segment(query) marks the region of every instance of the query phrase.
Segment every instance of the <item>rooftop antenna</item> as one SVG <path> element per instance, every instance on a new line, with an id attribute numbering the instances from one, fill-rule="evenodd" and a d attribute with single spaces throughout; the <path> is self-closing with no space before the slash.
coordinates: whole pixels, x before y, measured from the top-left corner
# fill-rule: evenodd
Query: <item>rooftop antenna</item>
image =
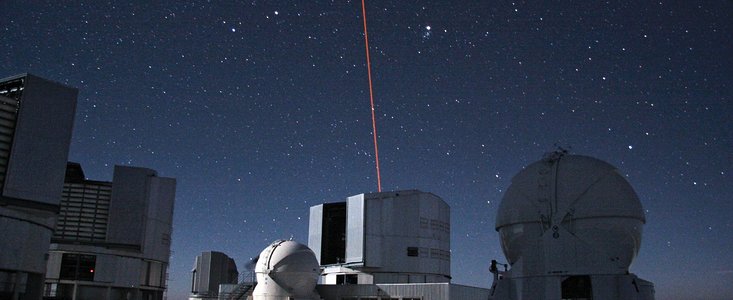
<path id="1" fill-rule="evenodd" d="M 555 150 L 544 154 L 543 159 L 547 160 L 548 161 L 553 161 L 557 160 L 561 158 L 567 154 L 569 154 L 570 150 L 572 150 L 572 147 L 568 145 L 568 146 L 564 147 L 558 143 L 554 143 Z"/>
<path id="2" fill-rule="evenodd" d="M 361 1 L 363 21 L 364 31 L 364 36 L 366 52 L 366 62 L 368 75 L 369 91 L 371 110 L 372 128 L 373 138 L 375 157 L 375 164 L 376 168 L 377 182 L 378 192 L 381 192 L 381 178 L 379 162 L 379 157 L 376 126 L 375 109 L 373 93 L 370 59 L 368 37 L 367 30 L 367 26 L 365 4 L 365 0 Z"/>

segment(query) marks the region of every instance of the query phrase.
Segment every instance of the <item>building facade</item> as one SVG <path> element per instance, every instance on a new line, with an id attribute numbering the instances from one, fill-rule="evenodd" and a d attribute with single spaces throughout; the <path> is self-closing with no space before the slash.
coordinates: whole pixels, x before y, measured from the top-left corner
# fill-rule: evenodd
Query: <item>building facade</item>
<path id="1" fill-rule="evenodd" d="M 367 193 L 348 197 L 345 202 L 326 203 L 310 207 L 308 247 L 293 241 L 277 240 L 260 253 L 256 265 L 257 283 L 252 292 L 235 299 L 274 300 L 302 299 L 349 300 L 371 299 L 408 300 L 490 299 L 490 289 L 450 283 L 450 208 L 444 200 L 434 194 L 415 190 L 389 192 Z"/>
<path id="2" fill-rule="evenodd" d="M 0 241 L 0 299 L 41 300 L 47 253 L 58 210 L 64 179 L 64 167 L 67 160 L 76 106 L 77 90 L 30 74 L 22 74 L 0 80 L 0 228 L 5 234 Z"/>
<path id="3" fill-rule="evenodd" d="M 44 299 L 65 299 L 156 300 L 164 298 L 171 242 L 172 223 L 176 181 L 171 178 L 159 177 L 154 170 L 135 167 L 115 166 L 112 182 L 87 180 L 80 165 L 75 163 L 68 163 L 60 206 L 60 211 L 49 252 L 46 273 Z"/>
<path id="4" fill-rule="evenodd" d="M 310 210 L 308 247 L 313 250 L 323 270 L 320 282 L 324 284 L 369 284 L 392 283 L 441 283 L 450 282 L 450 208 L 441 198 L 433 194 L 414 190 L 361 194 L 349 197 L 343 202 L 329 203 L 313 206 Z"/>
<path id="5" fill-rule="evenodd" d="M 219 299 L 220 284 L 229 284 L 234 285 L 238 283 L 239 275 L 235 261 L 224 253 L 213 251 L 207 251 L 197 256 L 192 271 L 191 292 L 189 300 L 204 299 Z"/>

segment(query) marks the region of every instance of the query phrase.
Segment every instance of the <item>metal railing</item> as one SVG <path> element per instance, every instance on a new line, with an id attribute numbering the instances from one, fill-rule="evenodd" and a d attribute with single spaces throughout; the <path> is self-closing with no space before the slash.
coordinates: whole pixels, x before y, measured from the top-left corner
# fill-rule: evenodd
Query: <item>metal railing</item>
<path id="1" fill-rule="evenodd" d="M 245 273 L 240 273 L 239 278 L 239 282 L 237 285 L 229 294 L 225 299 L 230 300 L 245 300 L 247 296 L 251 295 L 253 290 L 257 283 L 254 271 L 250 271 Z"/>

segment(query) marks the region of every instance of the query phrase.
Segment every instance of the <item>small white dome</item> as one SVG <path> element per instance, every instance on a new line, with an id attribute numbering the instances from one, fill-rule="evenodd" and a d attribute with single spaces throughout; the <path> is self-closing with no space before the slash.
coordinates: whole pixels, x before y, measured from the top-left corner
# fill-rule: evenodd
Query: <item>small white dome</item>
<path id="1" fill-rule="evenodd" d="M 613 261 L 620 269 L 627 268 L 640 249 L 641 229 L 645 219 L 641 204 L 634 190 L 625 179 L 612 165 L 592 157 L 554 153 L 541 160 L 528 166 L 514 177 L 500 204 L 496 221 L 496 230 L 500 233 L 503 250 L 509 262 L 514 263 L 520 258 L 538 250 L 532 249 L 542 244 L 541 239 L 546 234 L 571 234 L 573 239 L 581 241 L 595 249 L 602 249 L 599 253 L 605 257 L 598 259 Z"/>
<path id="2" fill-rule="evenodd" d="M 284 296 L 289 297 L 304 298 L 311 297 L 314 293 L 317 282 L 320 272 L 320 267 L 313 251 L 305 245 L 292 241 L 279 240 L 270 245 L 262 251 L 255 267 L 258 283 L 253 295 Z"/>

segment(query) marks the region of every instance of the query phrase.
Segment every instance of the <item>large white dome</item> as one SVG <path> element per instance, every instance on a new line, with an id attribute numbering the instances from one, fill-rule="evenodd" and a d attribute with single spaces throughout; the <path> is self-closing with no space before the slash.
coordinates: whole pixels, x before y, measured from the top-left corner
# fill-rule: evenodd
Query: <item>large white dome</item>
<path id="1" fill-rule="evenodd" d="M 555 267 L 571 273 L 575 270 L 587 271 L 602 265 L 605 272 L 625 272 L 640 249 L 642 226 L 645 222 L 645 216 L 640 202 L 632 187 L 612 165 L 591 157 L 556 152 L 528 166 L 514 177 L 500 204 L 496 221 L 496 230 L 500 233 L 502 248 L 509 262 L 513 264 L 524 257 L 525 274 L 537 274 L 551 271 L 548 263 L 538 266 L 543 261 L 562 261 L 569 266 Z M 548 247 L 563 250 L 548 251 Z"/>
<path id="2" fill-rule="evenodd" d="M 305 245 L 292 241 L 279 240 L 270 245 L 262 251 L 255 267 L 255 271 L 258 283 L 253 294 L 255 298 L 262 297 L 265 299 L 275 299 L 292 297 L 299 298 L 311 298 L 315 293 L 315 289 L 320 272 L 320 267 L 313 251 Z"/>

